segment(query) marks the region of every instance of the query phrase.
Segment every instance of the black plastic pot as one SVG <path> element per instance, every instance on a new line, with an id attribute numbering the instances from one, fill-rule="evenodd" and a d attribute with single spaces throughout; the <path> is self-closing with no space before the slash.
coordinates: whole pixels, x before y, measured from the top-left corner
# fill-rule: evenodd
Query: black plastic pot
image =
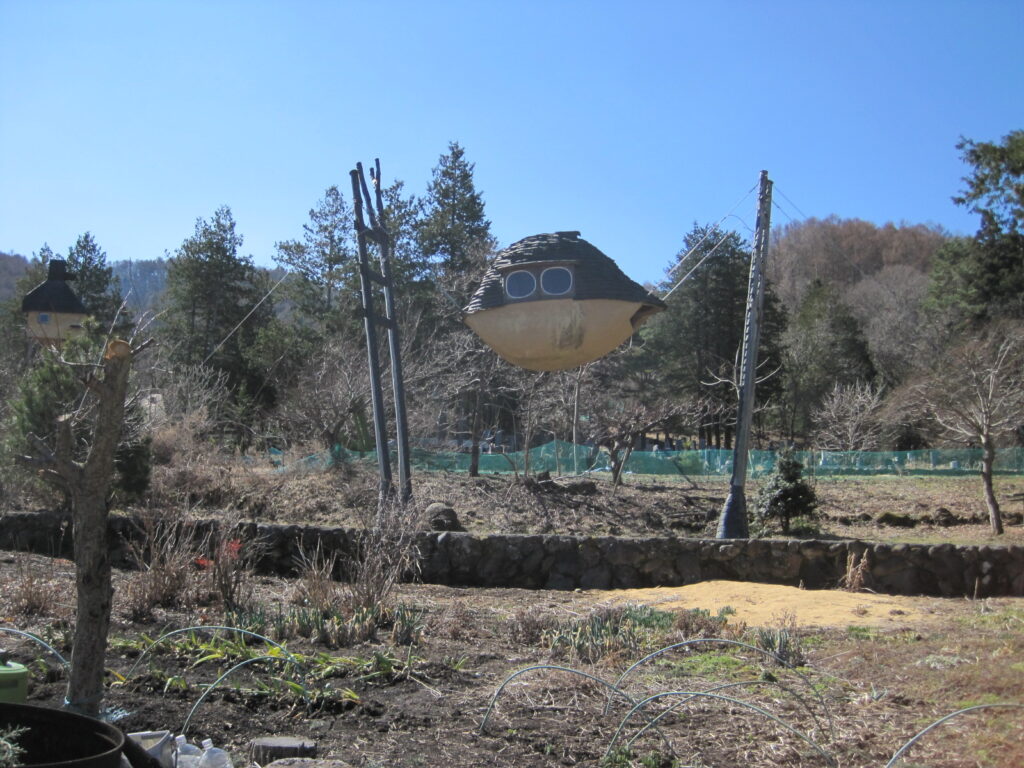
<path id="1" fill-rule="evenodd" d="M 21 704 L 0 703 L 0 726 L 28 726 L 28 731 L 18 738 L 16 743 L 25 750 L 20 764 L 34 768 L 118 768 L 125 738 L 122 732 L 108 723 L 66 711 Z"/>

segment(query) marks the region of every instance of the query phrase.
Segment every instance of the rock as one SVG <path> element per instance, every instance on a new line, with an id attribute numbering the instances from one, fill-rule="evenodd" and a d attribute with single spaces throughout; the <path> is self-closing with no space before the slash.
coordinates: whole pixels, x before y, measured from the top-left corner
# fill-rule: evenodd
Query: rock
<path id="1" fill-rule="evenodd" d="M 343 760 L 335 758 L 325 759 L 290 757 L 276 760 L 263 768 L 270 768 L 271 765 L 275 768 L 354 768 L 351 764 Z"/>
<path id="2" fill-rule="evenodd" d="M 956 516 L 948 509 L 944 507 L 939 507 L 934 514 L 932 518 L 934 524 L 943 527 L 948 527 L 954 525 L 959 522 Z"/>
<path id="3" fill-rule="evenodd" d="M 261 765 L 266 765 L 270 763 L 278 763 L 280 768 L 285 768 L 280 765 L 284 758 L 311 758 L 316 756 L 316 741 L 296 737 L 284 736 L 270 736 L 253 739 L 249 744 L 249 752 L 250 760 Z"/>
<path id="4" fill-rule="evenodd" d="M 439 502 L 429 504 L 425 511 L 431 529 L 437 531 L 465 531 L 465 529 L 460 523 L 454 509 L 446 504 Z"/>
<path id="5" fill-rule="evenodd" d="M 591 480 L 579 480 L 581 481 L 571 482 L 565 485 L 564 489 L 567 493 L 579 495 L 596 495 L 598 492 L 597 484 Z"/>
<path id="6" fill-rule="evenodd" d="M 908 515 L 900 515 L 888 512 L 884 512 L 876 518 L 876 522 L 880 525 L 908 528 L 916 527 L 917 523 L 916 519 Z"/>

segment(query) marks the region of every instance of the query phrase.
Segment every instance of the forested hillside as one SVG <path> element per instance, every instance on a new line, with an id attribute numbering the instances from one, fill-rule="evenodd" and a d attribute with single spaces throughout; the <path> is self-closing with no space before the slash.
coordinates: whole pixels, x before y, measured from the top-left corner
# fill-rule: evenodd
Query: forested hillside
<path id="1" fill-rule="evenodd" d="M 0 301 L 5 301 L 15 296 L 17 291 L 17 283 L 27 270 L 29 262 L 21 255 L 0 253 Z"/>
<path id="2" fill-rule="evenodd" d="M 1020 440 L 1020 399 L 994 397 L 986 424 L 958 412 L 955 400 L 970 400 L 982 373 L 990 373 L 990 393 L 1021 379 L 1019 331 L 1024 317 L 1024 201 L 1020 160 L 1024 132 L 1013 132 L 999 144 L 965 141 L 959 146 L 972 173 L 949 194 L 980 217 L 974 238 L 953 237 L 935 226 L 907 223 L 879 225 L 839 216 L 783 223 L 772 234 L 760 359 L 755 446 L 796 444 L 837 449 L 887 449 L 958 443 L 985 446 Z M 737 364 L 747 290 L 750 244 L 743 234 L 698 224 L 680 235 L 680 251 L 666 257 L 666 277 L 655 289 L 668 297 L 668 310 L 653 318 L 626 346 L 579 370 L 541 374 L 516 369 L 497 358 L 460 321 L 460 311 L 499 245 L 494 237 L 464 149 L 453 142 L 439 160 L 427 189 L 413 194 L 399 181 L 383 190 L 386 224 L 393 239 L 410 422 L 418 444 L 434 448 L 502 450 L 556 438 L 620 449 L 645 438 L 669 445 L 730 447 L 735 419 Z M 80 278 L 73 286 L 96 320 L 93 344 L 115 327 L 123 334 L 140 325 L 160 343 L 136 371 L 137 387 L 161 397 L 163 418 L 240 450 L 296 444 L 364 449 L 372 445 L 352 206 L 341 180 L 310 201 L 308 223 L 299 232 L 281 232 L 274 273 L 254 265 L 228 205 L 207 213 L 180 244 L 168 243 L 169 259 L 112 264 L 88 232 L 63 254 Z M 45 260 L 58 255 L 43 246 L 30 263 L 16 256 L 0 256 L 0 296 L 4 296 L 2 401 L 7 434 L 20 435 L 32 421 L 24 404 L 39 354 L 28 364 L 17 300 L 45 274 Z M 701 264 L 682 285 L 677 282 L 699 260 Z"/>

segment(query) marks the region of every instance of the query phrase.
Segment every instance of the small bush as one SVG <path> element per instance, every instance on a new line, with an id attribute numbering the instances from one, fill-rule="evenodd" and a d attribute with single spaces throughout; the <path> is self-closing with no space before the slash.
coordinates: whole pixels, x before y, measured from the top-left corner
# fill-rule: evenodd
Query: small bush
<path id="1" fill-rule="evenodd" d="M 731 631 L 728 627 L 729 617 L 735 615 L 736 611 L 728 605 L 719 610 L 717 614 L 712 615 L 709 610 L 698 608 L 685 610 L 677 614 L 674 623 L 677 638 L 681 641 L 690 639 L 727 637 Z M 737 631 L 742 632 L 742 627 Z"/>
<path id="2" fill-rule="evenodd" d="M 775 470 L 767 477 L 758 494 L 756 513 L 757 521 L 762 529 L 768 528 L 773 520 L 779 520 L 783 534 L 789 534 L 791 522 L 796 518 L 815 519 L 818 503 L 814 489 L 802 477 L 803 465 L 795 459 L 791 451 L 786 450 L 778 455 Z"/>
<path id="3" fill-rule="evenodd" d="M 200 575 L 197 569 L 197 560 L 205 549 L 205 542 L 196 539 L 194 527 L 185 518 L 167 520 L 158 518 L 153 513 L 141 517 L 139 540 L 130 543 L 130 552 L 139 572 L 127 581 L 124 591 L 127 611 L 134 620 L 149 618 L 154 607 L 190 607 L 196 603 Z"/>
<path id="4" fill-rule="evenodd" d="M 297 605 L 308 606 L 321 611 L 335 611 L 341 602 L 341 587 L 335 579 L 338 558 L 337 553 L 327 553 L 324 549 L 322 541 L 318 539 L 315 548 L 308 551 L 304 549 L 300 552 L 296 562 L 299 572 L 299 578 L 292 591 L 291 601 Z"/>
<path id="5" fill-rule="evenodd" d="M 545 633 L 557 627 L 557 622 L 549 615 L 534 607 L 517 609 L 509 619 L 507 629 L 509 639 L 515 644 L 519 645 L 534 646 L 540 643 Z"/>
<path id="6" fill-rule="evenodd" d="M 7 590 L 10 606 L 15 613 L 25 616 L 34 616 L 55 615 L 60 605 L 61 592 L 55 580 L 51 578 L 50 570 L 27 557 L 18 561 L 18 574 Z"/>
<path id="7" fill-rule="evenodd" d="M 419 514 L 414 506 L 392 501 L 381 506 L 373 520 L 365 519 L 362 535 L 356 543 L 354 555 L 341 565 L 345 581 L 342 587 L 342 606 L 346 612 L 354 614 L 360 611 L 376 611 L 384 614 L 389 611 L 395 587 L 403 580 L 414 578 L 418 572 L 419 554 L 416 538 L 421 523 Z"/>

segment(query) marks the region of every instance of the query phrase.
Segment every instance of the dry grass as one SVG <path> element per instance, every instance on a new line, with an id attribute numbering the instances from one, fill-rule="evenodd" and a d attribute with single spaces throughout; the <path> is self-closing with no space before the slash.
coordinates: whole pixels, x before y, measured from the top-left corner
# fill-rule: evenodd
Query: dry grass
<path id="1" fill-rule="evenodd" d="M 341 590 L 337 578 L 338 552 L 328 553 L 319 538 L 312 549 L 301 551 L 296 564 L 299 574 L 292 590 L 290 600 L 297 605 L 311 607 L 322 612 L 332 612 L 338 609 L 341 602 Z"/>
<path id="2" fill-rule="evenodd" d="M 52 616 L 67 614 L 68 610 L 66 588 L 61 585 L 60 580 L 46 562 L 40 559 L 22 558 L 16 560 L 17 567 L 12 579 L 8 582 L 3 590 L 11 610 L 14 614 L 25 617 Z"/>
<path id="3" fill-rule="evenodd" d="M 847 559 L 846 571 L 840 580 L 840 588 L 849 592 L 861 592 L 868 586 L 871 578 L 869 553 L 866 549 L 863 553 L 849 552 Z"/>
<path id="4" fill-rule="evenodd" d="M 206 549 L 205 543 L 197 540 L 194 525 L 183 515 L 168 519 L 152 514 L 144 514 L 140 519 L 140 540 L 130 542 L 130 551 L 138 570 L 125 585 L 125 598 L 129 615 L 135 620 L 150 618 L 155 607 L 191 609 L 199 602 L 200 584 L 201 580 L 196 561 Z"/>

